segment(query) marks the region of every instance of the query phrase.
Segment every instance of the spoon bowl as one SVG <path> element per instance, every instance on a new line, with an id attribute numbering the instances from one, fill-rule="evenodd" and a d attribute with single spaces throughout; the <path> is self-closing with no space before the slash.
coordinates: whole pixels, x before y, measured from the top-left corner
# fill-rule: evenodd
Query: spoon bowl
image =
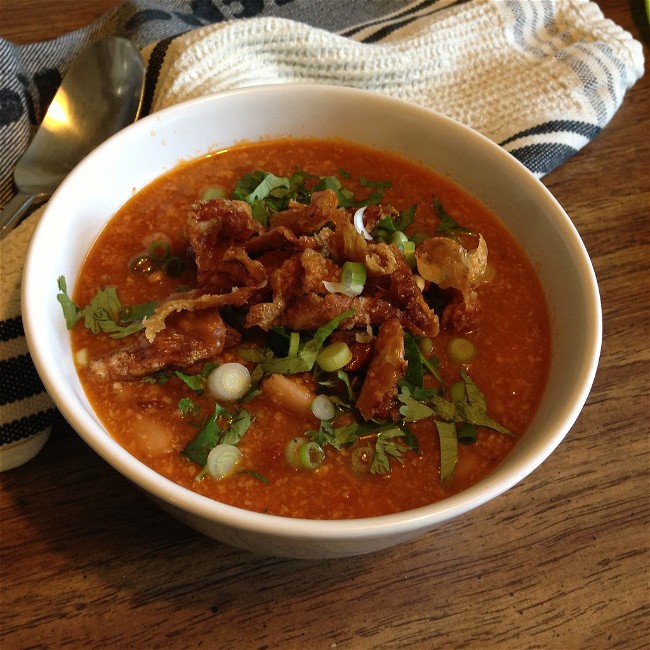
<path id="1" fill-rule="evenodd" d="M 66 176 L 87 154 L 112 135 L 137 119 L 140 110 L 144 83 L 144 62 L 137 48 L 128 40 L 118 37 L 111 37 L 89 45 L 72 62 L 32 142 L 14 169 L 14 181 L 17 193 L 0 214 L 0 239 L 8 232 L 33 208 L 47 200 Z"/>

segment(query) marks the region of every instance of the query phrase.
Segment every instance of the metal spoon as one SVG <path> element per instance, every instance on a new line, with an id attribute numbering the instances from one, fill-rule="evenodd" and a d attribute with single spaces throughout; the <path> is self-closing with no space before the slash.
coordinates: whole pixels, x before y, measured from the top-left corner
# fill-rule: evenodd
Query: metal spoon
<path id="1" fill-rule="evenodd" d="M 94 43 L 82 50 L 69 67 L 42 123 L 27 150 L 19 160 L 14 171 L 14 181 L 17 193 L 0 213 L 0 240 L 30 211 L 46 201 L 71 170 L 91 151 L 110 136 L 137 119 L 140 110 L 144 85 L 144 62 L 137 48 L 127 39 L 111 37 Z"/>

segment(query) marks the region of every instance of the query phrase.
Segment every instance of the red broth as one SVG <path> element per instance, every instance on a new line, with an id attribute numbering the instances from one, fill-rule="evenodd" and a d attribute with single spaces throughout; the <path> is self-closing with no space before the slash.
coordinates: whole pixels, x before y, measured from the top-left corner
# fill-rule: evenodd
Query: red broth
<path id="1" fill-rule="evenodd" d="M 158 271 L 145 276 L 129 271 L 129 261 L 156 239 L 170 240 L 172 252 L 184 256 L 188 244 L 184 232 L 188 211 L 208 188 L 219 186 L 229 192 L 244 173 L 262 170 L 289 177 L 296 167 L 318 176 L 341 176 L 346 186 L 364 197 L 372 190 L 358 181 L 360 177 L 392 183 L 381 201 L 400 210 L 419 204 L 414 228 L 426 228 L 437 219 L 430 199 L 434 193 L 449 214 L 460 224 L 483 235 L 489 250 L 490 279 L 477 289 L 482 308 L 479 326 L 462 335 L 476 346 L 477 354 L 469 363 L 461 364 L 448 357 L 447 344 L 454 333 L 442 328 L 432 342 L 443 378 L 450 383 L 458 380 L 461 367 L 467 370 L 485 397 L 490 416 L 517 435 L 509 436 L 480 426 L 475 444 L 458 445 L 458 460 L 452 476 L 442 483 L 440 476 L 440 449 L 435 427 L 429 419 L 410 424 L 421 451 L 406 451 L 387 473 L 359 475 L 351 470 L 351 457 L 360 442 L 339 451 L 325 446 L 325 461 L 315 472 L 290 468 L 285 459 L 285 448 L 289 440 L 319 426 L 309 409 L 289 409 L 263 392 L 245 405 L 255 419 L 240 442 L 245 471 L 221 480 L 196 477 L 201 468 L 181 454 L 200 426 L 178 410 L 179 400 L 190 396 L 206 416 L 214 409 L 214 400 L 207 391 L 197 396 L 183 383 L 173 378 L 164 384 L 135 381 L 98 381 L 81 362 L 77 367 L 85 391 L 97 415 L 111 435 L 133 455 L 160 474 L 197 493 L 245 509 L 291 517 L 322 519 L 347 519 L 389 514 L 430 504 L 469 487 L 488 474 L 509 454 L 532 421 L 545 386 L 550 360 L 550 326 L 544 295 L 534 270 L 519 244 L 492 213 L 457 185 L 420 164 L 395 155 L 336 140 L 279 140 L 239 146 L 181 165 L 141 190 L 118 211 L 94 243 L 80 272 L 73 297 L 77 305 L 86 305 L 99 290 L 114 285 L 123 304 L 128 305 L 164 299 L 181 284 L 191 287 L 197 281 L 192 267 L 173 279 Z M 91 332 L 78 323 L 70 332 L 77 359 L 94 358 L 122 346 L 126 342 Z M 237 360 L 236 348 L 224 351 L 215 361 Z M 308 374 L 292 378 L 315 390 L 314 378 Z"/>

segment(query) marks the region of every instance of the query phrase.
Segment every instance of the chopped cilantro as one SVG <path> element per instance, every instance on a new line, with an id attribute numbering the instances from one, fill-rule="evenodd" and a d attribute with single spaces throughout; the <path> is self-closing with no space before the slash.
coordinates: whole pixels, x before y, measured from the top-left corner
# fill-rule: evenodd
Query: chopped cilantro
<path id="1" fill-rule="evenodd" d="M 258 480 L 264 484 L 268 485 L 271 482 L 267 478 L 258 472 L 250 469 L 243 469 L 238 472 L 238 474 L 247 474 Z"/>
<path id="2" fill-rule="evenodd" d="M 155 301 L 133 306 L 123 306 L 117 295 L 116 287 L 107 287 L 99 290 L 86 307 L 80 308 L 71 300 L 67 292 L 67 286 L 64 276 L 59 276 L 58 281 L 59 292 L 56 297 L 62 307 L 68 329 L 72 328 L 78 321 L 83 319 L 85 327 L 95 333 L 106 333 L 112 338 L 123 338 L 144 328 L 142 322 L 145 317 L 153 314 L 156 305 Z"/>
<path id="3" fill-rule="evenodd" d="M 409 447 L 400 441 L 404 434 L 402 430 L 398 428 L 391 428 L 378 433 L 375 443 L 375 452 L 370 469 L 370 473 L 375 474 L 387 474 L 390 470 L 390 463 L 389 456 L 403 463 L 402 454 L 408 451 Z"/>
<path id="4" fill-rule="evenodd" d="M 352 191 L 345 187 L 339 178 L 332 176 L 318 177 L 298 168 L 289 178 L 276 176 L 272 173 L 259 170 L 244 175 L 237 183 L 232 195 L 234 199 L 246 201 L 251 207 L 254 218 L 263 225 L 267 225 L 271 215 L 288 208 L 291 200 L 308 204 L 313 192 L 329 189 L 335 192 L 340 207 L 347 208 L 379 204 L 383 197 L 385 189 L 390 188 L 392 184 L 388 181 L 373 181 L 361 176 L 358 183 L 372 190 L 367 197 L 357 199 Z M 340 173 L 343 178 L 351 178 L 349 173 Z"/>
<path id="5" fill-rule="evenodd" d="M 404 339 L 404 355 L 408 365 L 405 376 L 405 380 L 410 384 L 417 387 L 422 387 L 424 380 L 424 373 L 422 360 L 423 356 L 418 346 L 416 339 L 411 335 L 405 332 Z"/>
<path id="6" fill-rule="evenodd" d="M 329 445 L 338 450 L 353 444 L 357 439 L 357 434 L 358 426 L 355 422 L 335 429 L 330 421 L 321 421 L 319 429 L 306 431 L 305 435 L 322 447 Z"/>
<path id="7" fill-rule="evenodd" d="M 204 467 L 209 453 L 217 444 L 223 444 L 238 445 L 253 420 L 250 415 L 245 409 L 232 414 L 228 410 L 216 403 L 212 414 L 195 437 L 184 449 L 183 455 L 193 462 Z M 202 477 L 203 473 L 198 476 Z"/>
<path id="8" fill-rule="evenodd" d="M 436 229 L 436 232 L 446 234 L 446 233 L 463 232 L 468 233 L 472 231 L 458 224 L 456 220 L 450 215 L 446 211 L 437 197 L 433 197 L 432 203 L 434 210 L 440 221 Z"/>
<path id="9" fill-rule="evenodd" d="M 456 466 L 458 453 L 456 428 L 454 424 L 452 423 L 435 420 L 435 423 L 439 438 L 441 458 L 440 471 L 441 482 L 443 483 L 451 477 Z"/>
<path id="10" fill-rule="evenodd" d="M 196 404 L 191 398 L 183 398 L 179 401 L 178 408 L 184 417 L 197 417 L 200 412 L 200 405 Z"/>
<path id="11" fill-rule="evenodd" d="M 355 312 L 354 308 L 344 312 L 316 330 L 313 337 L 305 343 L 295 356 L 276 358 L 277 357 L 266 358 L 259 361 L 265 371 L 270 373 L 289 374 L 296 374 L 302 372 L 309 372 L 313 367 L 319 352 L 328 336 L 338 327 L 341 322 L 353 316 Z M 240 354 L 243 358 L 247 358 L 242 354 L 243 350 L 240 350 Z"/>
<path id="12" fill-rule="evenodd" d="M 415 217 L 416 209 L 417 205 L 413 205 L 401 212 L 397 218 L 393 218 L 389 216 L 384 217 L 377 222 L 377 228 L 382 229 L 390 233 L 401 232 L 405 231 L 407 227 L 411 225 Z"/>
<path id="13" fill-rule="evenodd" d="M 488 415 L 485 398 L 464 368 L 461 373 L 464 384 L 464 391 L 460 399 L 448 400 L 441 396 L 437 391 L 410 385 L 405 381 L 401 382 L 398 398 L 401 403 L 400 412 L 405 422 L 412 422 L 433 418 L 438 434 L 441 453 L 441 482 L 446 481 L 452 474 L 457 461 L 457 444 L 472 444 L 476 441 L 477 427 L 486 427 L 507 435 L 513 435 L 510 431 L 501 425 Z"/>
<path id="14" fill-rule="evenodd" d="M 204 392 L 208 376 L 217 365 L 215 362 L 207 362 L 202 368 L 200 373 L 194 374 L 188 374 L 181 371 L 174 371 L 174 375 L 184 383 L 192 390 L 199 395 Z"/>
<path id="15" fill-rule="evenodd" d="M 462 369 L 461 373 L 465 386 L 468 401 L 458 403 L 457 406 L 463 419 L 472 424 L 492 429 L 506 435 L 515 435 L 510 431 L 501 425 L 487 414 L 487 408 L 484 396 L 473 381 L 469 376 L 466 370 Z"/>

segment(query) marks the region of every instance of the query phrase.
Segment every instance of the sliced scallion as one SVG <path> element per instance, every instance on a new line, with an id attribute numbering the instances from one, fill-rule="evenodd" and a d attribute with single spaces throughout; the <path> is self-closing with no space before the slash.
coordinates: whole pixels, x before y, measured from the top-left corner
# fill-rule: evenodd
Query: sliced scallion
<path id="1" fill-rule="evenodd" d="M 415 242 L 408 240 L 404 242 L 399 244 L 398 243 L 398 248 L 403 254 L 406 261 L 412 269 L 416 267 L 415 248 Z"/>
<path id="2" fill-rule="evenodd" d="M 301 467 L 308 470 L 313 471 L 319 468 L 322 464 L 325 458 L 325 454 L 322 448 L 316 442 L 310 441 L 301 445 L 298 450 L 298 458 Z"/>
<path id="3" fill-rule="evenodd" d="M 291 439 L 285 447 L 285 459 L 288 465 L 296 469 L 300 467 L 298 452 L 301 446 L 308 442 L 307 438 L 302 436 L 298 436 Z"/>
<path id="4" fill-rule="evenodd" d="M 403 232 L 399 230 L 395 232 L 390 236 L 390 243 L 396 245 L 405 244 L 408 240 L 408 236 Z"/>
<path id="5" fill-rule="evenodd" d="M 205 470 L 208 474 L 217 480 L 220 480 L 234 474 L 243 457 L 242 453 L 236 446 L 227 444 L 218 444 L 212 449 L 208 455 Z"/>
<path id="6" fill-rule="evenodd" d="M 418 338 L 417 343 L 418 347 L 423 356 L 428 359 L 432 356 L 434 349 L 433 342 L 431 338 L 423 337 L 419 339 Z"/>
<path id="7" fill-rule="evenodd" d="M 211 371 L 207 379 L 207 387 L 211 394 L 218 399 L 229 401 L 235 401 L 244 396 L 250 386 L 251 379 L 249 370 L 243 365 L 239 363 L 234 362 L 223 364 Z"/>
<path id="8" fill-rule="evenodd" d="M 226 193 L 224 189 L 220 187 L 216 186 L 215 187 L 211 187 L 206 190 L 203 194 L 201 198 L 202 201 L 210 201 L 217 198 L 226 198 Z"/>
<path id="9" fill-rule="evenodd" d="M 333 372 L 342 368 L 348 364 L 352 358 L 352 353 L 349 347 L 345 342 L 340 341 L 331 344 L 322 349 L 317 356 L 317 362 L 321 369 L 327 372 Z"/>
<path id="10" fill-rule="evenodd" d="M 367 206 L 365 206 L 358 209 L 355 213 L 353 217 L 353 223 L 355 228 L 359 233 L 363 235 L 366 240 L 371 241 L 372 237 L 367 230 L 363 221 L 363 216 Z"/>
<path id="11" fill-rule="evenodd" d="M 367 273 L 365 265 L 359 262 L 352 262 L 348 261 L 343 264 L 341 272 L 341 281 L 350 291 L 354 295 L 359 295 L 363 290 L 366 281 Z"/>
<path id="12" fill-rule="evenodd" d="M 461 381 L 452 384 L 449 389 L 449 393 L 450 401 L 454 403 L 464 402 L 466 394 L 465 383 Z"/>
<path id="13" fill-rule="evenodd" d="M 336 408 L 333 402 L 325 395 L 318 395 L 312 402 L 310 406 L 312 412 L 316 418 L 322 421 L 330 420 L 336 416 Z"/>
<path id="14" fill-rule="evenodd" d="M 155 240 L 150 244 L 148 252 L 149 257 L 156 262 L 163 262 L 169 257 L 170 253 L 170 244 L 162 240 Z"/>
<path id="15" fill-rule="evenodd" d="M 300 334 L 297 332 L 291 332 L 289 339 L 288 357 L 295 357 L 298 353 L 300 341 Z"/>
<path id="16" fill-rule="evenodd" d="M 162 268 L 166 275 L 171 278 L 176 277 L 180 275 L 184 269 L 184 262 L 180 257 L 176 256 L 172 256 L 167 259 L 163 262 Z"/>
<path id="17" fill-rule="evenodd" d="M 325 454 L 321 446 L 303 436 L 299 436 L 290 440 L 285 449 L 285 459 L 290 466 L 296 469 L 306 469 L 312 471 L 318 468 L 323 462 L 325 458 Z"/>
<path id="18" fill-rule="evenodd" d="M 475 424 L 467 422 L 465 422 L 458 428 L 457 435 L 458 441 L 460 444 L 469 445 L 476 443 L 477 433 L 477 428 Z"/>
<path id="19" fill-rule="evenodd" d="M 477 352 L 475 344 L 467 339 L 460 337 L 453 337 L 448 344 L 447 350 L 450 357 L 460 363 L 468 363 L 473 360 Z"/>
<path id="20" fill-rule="evenodd" d="M 366 476 L 370 471 L 375 453 L 374 449 L 370 446 L 363 445 L 365 446 L 358 447 L 353 450 L 351 460 L 352 469 L 355 475 L 360 476 Z"/>

